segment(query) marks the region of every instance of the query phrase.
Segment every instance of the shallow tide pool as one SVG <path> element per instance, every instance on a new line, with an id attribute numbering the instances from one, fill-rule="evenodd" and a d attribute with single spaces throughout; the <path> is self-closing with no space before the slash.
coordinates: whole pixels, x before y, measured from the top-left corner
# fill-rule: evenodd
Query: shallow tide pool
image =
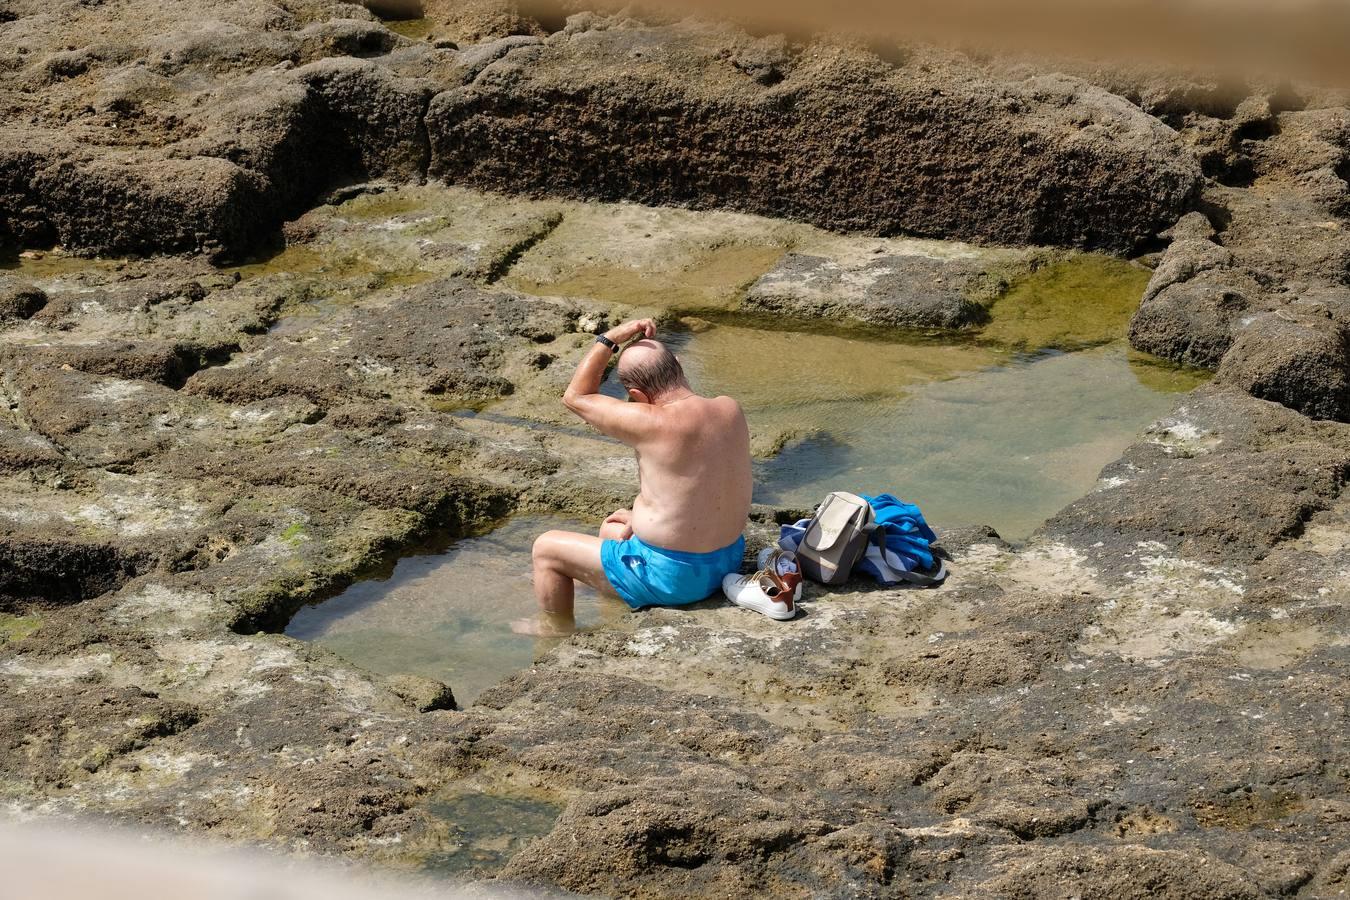
<path id="1" fill-rule="evenodd" d="M 1100 469 L 1119 456 L 1147 424 L 1172 408 L 1176 393 L 1196 386 L 1197 376 L 1133 355 L 1122 342 L 1080 351 L 999 352 L 973 345 L 890 344 L 842 337 L 770 332 L 719 325 L 681 341 L 680 354 L 699 388 L 741 398 L 760 448 L 782 443 L 782 451 L 756 465 L 756 500 L 776 505 L 813 506 L 829 490 L 895 494 L 920 505 L 932 523 L 992 524 L 1006 539 L 1024 539 L 1049 516 L 1091 488 Z M 811 360 L 795 367 L 780 365 L 782 359 Z"/>
<path id="2" fill-rule="evenodd" d="M 1091 489 L 1101 468 L 1119 456 L 1143 428 L 1208 376 L 1169 365 L 1130 350 L 1123 337 L 1149 273 L 1138 266 L 1102 257 L 1082 256 L 1046 267 L 1022 281 L 993 306 L 991 323 L 978 333 L 942 336 L 856 330 L 822 323 L 787 323 L 708 310 L 709 319 L 686 318 L 660 335 L 678 352 L 697 391 L 736 396 L 748 412 L 756 455 L 756 500 L 771 504 L 809 508 L 830 490 L 896 494 L 920 505 L 933 525 L 988 524 L 1010 540 L 1024 539 L 1056 511 Z M 493 532 L 404 557 L 385 572 L 295 616 L 286 633 L 323 644 L 357 664 L 378 672 L 413 672 L 448 682 L 462 704 L 530 662 L 553 642 L 513 634 L 509 623 L 533 613 L 529 549 L 535 536 L 551 527 L 592 532 L 597 524 L 544 517 L 518 517 Z M 583 590 L 578 594 L 578 623 L 585 629 L 628 615 L 624 605 Z M 623 396 L 611 370 L 604 390 Z"/>
<path id="3" fill-rule="evenodd" d="M 407 672 L 434 678 L 451 685 L 459 703 L 466 706 L 488 687 L 532 663 L 534 657 L 558 641 L 513 634 L 509 623 L 534 612 L 530 573 L 530 549 L 535 536 L 552 528 L 593 530 L 594 526 L 554 517 L 524 516 L 512 519 L 490 534 L 464 539 L 445 546 L 428 546 L 421 552 L 401 558 L 386 571 L 354 585 L 336 597 L 299 610 L 285 631 L 290 636 L 319 643 L 359 666 L 381 673 Z M 626 606 L 584 587 L 577 593 L 576 612 L 580 627 L 592 627 L 604 619 L 625 614 Z"/>

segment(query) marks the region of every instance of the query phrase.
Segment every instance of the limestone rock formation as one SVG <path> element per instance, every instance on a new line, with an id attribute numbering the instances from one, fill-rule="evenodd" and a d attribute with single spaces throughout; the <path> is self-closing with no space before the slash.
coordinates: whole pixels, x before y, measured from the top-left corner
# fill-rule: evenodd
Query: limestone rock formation
<path id="1" fill-rule="evenodd" d="M 520 49 L 484 71 L 472 84 L 438 94 L 428 113 L 433 175 L 482 187 L 707 207 L 715 204 L 841 228 L 1018 244 L 1037 243 L 1128 250 L 1171 223 L 1195 201 L 1199 169 L 1172 132 L 1120 99 L 1072 78 L 1040 76 L 1019 81 L 996 81 L 952 60 L 911 61 L 897 68 L 875 56 L 815 45 L 797 59 L 790 75 L 768 88 L 721 58 L 726 36 L 666 27 L 605 29 L 554 35 L 540 45 Z"/>
<path id="2" fill-rule="evenodd" d="M 714 203 L 833 227 L 979 240 L 1129 250 L 1172 222 L 1197 196 L 1200 169 L 1173 133 L 1119 97 L 1064 75 L 998 79 L 953 56 L 914 57 L 899 64 L 827 41 L 801 49 L 728 30 L 579 17 L 575 28 L 543 29 L 528 16 L 459 30 L 465 49 L 405 38 L 382 27 L 364 7 L 307 0 L 290 7 L 202 2 L 202 16 L 172 16 L 145 0 L 122 0 L 113 7 L 26 8 L 3 26 L 14 54 L 0 77 L 0 98 L 11 123 L 0 143 L 0 239 L 25 245 L 58 243 L 83 252 L 205 251 L 238 255 L 335 184 L 378 177 L 417 182 L 428 172 L 483 187 L 708 207 Z M 104 26 L 114 16 L 138 22 L 133 33 L 115 34 Z"/>
<path id="3" fill-rule="evenodd" d="M 1297 318 L 1276 312 L 1253 317 L 1242 329 L 1218 368 L 1218 379 L 1237 385 L 1253 396 L 1277 402 L 1315 418 L 1350 421 L 1350 328 L 1313 317 Z"/>
<path id="4" fill-rule="evenodd" d="M 911 328 L 957 329 L 987 320 L 986 304 L 1008 286 L 1007 276 L 980 262 L 936 259 L 922 256 L 881 256 L 851 266 L 813 255 L 788 254 L 774 269 L 762 276 L 748 290 L 742 308 L 806 319 L 823 318 L 847 319 L 871 325 Z"/>
<path id="5" fill-rule="evenodd" d="M 1346 391 L 1350 266 L 1345 104 L 1189 77 L 1089 80 L 919 48 L 882 57 L 861 48 L 581 12 L 560 23 L 526 3 L 427 4 L 454 38 L 406 39 L 359 5 L 324 0 L 4 1 L 0 7 L 0 243 L 94 253 L 238 255 L 285 235 L 278 255 L 229 269 L 199 255 L 78 261 L 67 252 L 16 260 L 0 284 L 0 768 L 6 808 L 21 814 L 78 814 L 368 862 L 433 866 L 456 840 L 446 798 L 543 807 L 537 840 L 513 849 L 499 874 L 546 888 L 651 896 L 1333 896 L 1348 883 L 1350 430 Z M 733 308 L 748 283 L 761 306 L 892 324 L 959 324 L 976 316 L 986 268 L 888 249 L 881 261 L 830 256 L 828 237 L 797 223 L 759 224 L 760 244 L 729 243 L 730 212 L 708 217 L 687 242 L 650 239 L 679 212 L 488 198 L 440 186 L 454 200 L 427 210 L 368 178 L 418 182 L 428 173 L 495 189 L 751 210 L 838 228 L 1125 251 L 1169 239 L 1132 326 L 1136 346 L 1220 372 L 1215 384 L 1185 396 L 1029 542 L 1012 548 L 987 528 L 942 529 L 952 576 L 941 590 L 807 589 L 801 619 L 781 624 L 720 603 L 641 613 L 542 648 L 536 661 L 459 711 L 450 685 L 405 674 L 382 678 L 278 632 L 300 605 L 327 597 L 433 534 L 464 535 L 524 509 L 596 517 L 632 497 L 635 470 L 622 448 L 564 422 L 556 398 L 568 367 L 606 322 L 706 271 L 750 272 L 733 295 L 695 285 L 670 306 Z M 550 236 L 597 241 L 603 219 L 621 220 L 583 278 L 530 249 Z M 756 509 L 748 531 L 753 554 L 801 511 Z"/>

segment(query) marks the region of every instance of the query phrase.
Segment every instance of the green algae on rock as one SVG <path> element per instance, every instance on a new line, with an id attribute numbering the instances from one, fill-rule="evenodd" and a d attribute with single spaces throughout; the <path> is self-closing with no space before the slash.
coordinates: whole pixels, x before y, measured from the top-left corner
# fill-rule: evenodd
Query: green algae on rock
<path id="1" fill-rule="evenodd" d="M 1123 339 L 1150 277 L 1149 271 L 1136 264 L 1095 254 L 1079 254 L 1044 266 L 1018 279 L 991 307 L 991 321 L 980 330 L 978 339 L 1003 346 L 1027 350 L 1051 348 L 1067 350 L 1107 343 Z"/>
<path id="2" fill-rule="evenodd" d="M 417 18 L 415 19 L 387 19 L 383 21 L 384 26 L 395 33 L 411 40 L 422 40 L 428 37 L 435 28 L 435 22 L 426 18 Z"/>
<path id="3" fill-rule="evenodd" d="M 1186 393 L 1213 379 L 1213 371 L 1174 363 L 1141 351 L 1130 349 L 1127 354 L 1130 370 L 1134 376 L 1142 385 L 1161 393 Z"/>
<path id="4" fill-rule="evenodd" d="M 7 613 L 0 613 L 0 644 L 11 642 L 21 641 L 36 632 L 42 625 L 41 617 L 32 615 L 20 616 Z"/>

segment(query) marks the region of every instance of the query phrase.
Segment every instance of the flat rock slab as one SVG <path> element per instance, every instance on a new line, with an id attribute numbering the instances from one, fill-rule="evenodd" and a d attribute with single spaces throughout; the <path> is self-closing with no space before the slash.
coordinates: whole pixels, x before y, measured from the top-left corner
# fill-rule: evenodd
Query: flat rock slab
<path id="1" fill-rule="evenodd" d="M 750 287 L 741 308 L 780 314 L 799 319 L 827 318 L 848 319 L 872 325 L 912 328 L 960 329 L 987 320 L 986 303 L 1007 286 L 1007 280 L 976 260 L 943 259 L 921 256 L 880 256 L 859 264 L 847 265 L 819 256 L 791 253 Z"/>
<path id="2" fill-rule="evenodd" d="M 433 395 L 467 406 L 510 394 L 514 387 L 500 372 L 535 371 L 530 363 L 538 355 L 536 348 L 574 330 L 579 311 L 570 305 L 504 291 L 489 291 L 458 278 L 433 281 L 383 294 L 323 316 L 300 322 L 288 331 L 257 337 L 248 353 L 238 354 L 229 364 L 201 371 L 187 383 L 186 391 L 238 404 L 292 394 L 327 407 L 349 399 L 377 397 L 382 389 L 386 396 Z"/>
<path id="3" fill-rule="evenodd" d="M 327 202 L 284 226 L 289 247 L 278 255 L 242 268 L 248 273 L 299 273 L 331 285 L 336 278 L 351 282 L 354 291 L 382 285 L 396 286 L 439 277 L 460 276 L 495 281 L 528 248 L 550 234 L 562 218 L 562 204 L 485 194 L 445 185 L 431 186 L 374 184 L 337 192 Z"/>

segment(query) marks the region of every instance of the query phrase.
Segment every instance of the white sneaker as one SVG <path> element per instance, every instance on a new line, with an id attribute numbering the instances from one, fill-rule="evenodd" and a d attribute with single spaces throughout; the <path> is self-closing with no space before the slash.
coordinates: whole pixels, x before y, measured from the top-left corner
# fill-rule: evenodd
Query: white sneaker
<path id="1" fill-rule="evenodd" d="M 792 557 L 790 569 L 796 569 L 795 556 L 775 548 L 769 548 L 768 552 L 760 554 L 761 569 L 753 574 L 745 577 L 732 572 L 724 577 L 722 584 L 724 594 L 735 605 L 756 611 L 776 620 L 790 620 L 796 615 L 796 605 L 801 595 L 801 575 L 795 571 L 783 571 L 789 567 L 783 556 Z"/>

